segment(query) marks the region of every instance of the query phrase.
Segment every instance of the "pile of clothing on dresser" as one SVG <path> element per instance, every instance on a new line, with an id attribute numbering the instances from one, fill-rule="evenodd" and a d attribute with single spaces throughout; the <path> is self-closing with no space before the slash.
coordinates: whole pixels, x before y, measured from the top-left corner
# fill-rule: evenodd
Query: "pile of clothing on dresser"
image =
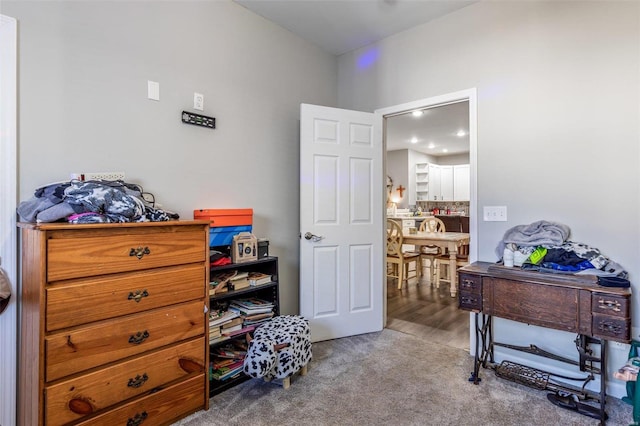
<path id="1" fill-rule="evenodd" d="M 542 220 L 526 225 L 518 225 L 507 230 L 496 249 L 496 253 L 506 266 L 515 266 L 524 269 L 545 272 L 576 274 L 586 274 L 627 279 L 629 274 L 617 263 L 604 256 L 599 249 L 587 245 L 587 244 L 569 241 L 570 229 L 566 224 Z"/>
<path id="2" fill-rule="evenodd" d="M 165 221 L 179 219 L 178 214 L 155 207 L 155 200 L 152 194 L 143 191 L 140 185 L 128 183 L 121 180 L 111 181 L 100 180 L 84 181 L 72 180 L 72 181 L 50 184 L 36 189 L 33 197 L 20 203 L 17 208 L 17 212 L 22 221 L 43 223 L 65 221 L 72 223 L 105 223 Z"/>

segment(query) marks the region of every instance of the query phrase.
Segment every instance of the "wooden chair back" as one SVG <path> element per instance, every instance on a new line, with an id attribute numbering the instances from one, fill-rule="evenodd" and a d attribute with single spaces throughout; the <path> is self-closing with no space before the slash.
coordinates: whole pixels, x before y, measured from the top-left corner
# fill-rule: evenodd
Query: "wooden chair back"
<path id="1" fill-rule="evenodd" d="M 446 232 L 445 225 L 443 221 L 437 218 L 433 217 L 428 217 L 423 220 L 420 226 L 419 231 L 424 232 Z"/>
<path id="2" fill-rule="evenodd" d="M 403 239 L 402 228 L 398 222 L 391 219 L 387 219 L 387 256 L 402 257 L 402 249 Z"/>

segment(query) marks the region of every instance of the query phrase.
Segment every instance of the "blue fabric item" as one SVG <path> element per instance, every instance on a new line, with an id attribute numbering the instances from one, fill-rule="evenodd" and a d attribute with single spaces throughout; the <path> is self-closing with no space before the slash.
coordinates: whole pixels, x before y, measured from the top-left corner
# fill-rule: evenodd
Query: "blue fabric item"
<path id="1" fill-rule="evenodd" d="M 575 265 L 570 265 L 560 264 L 552 262 L 544 262 L 540 265 L 544 268 L 552 269 L 562 271 L 571 271 L 573 272 L 588 269 L 595 268 L 589 261 L 585 260 Z"/>

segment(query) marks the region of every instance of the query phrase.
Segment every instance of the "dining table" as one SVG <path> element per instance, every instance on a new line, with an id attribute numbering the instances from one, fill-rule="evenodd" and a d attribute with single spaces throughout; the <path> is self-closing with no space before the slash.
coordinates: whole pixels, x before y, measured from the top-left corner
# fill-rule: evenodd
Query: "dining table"
<path id="1" fill-rule="evenodd" d="M 458 281 L 456 269 L 458 247 L 469 244 L 470 238 L 470 234 L 461 232 L 435 232 L 417 231 L 413 232 L 408 228 L 403 228 L 403 244 L 419 246 L 436 246 L 442 249 L 442 252 L 448 252 L 449 256 L 450 274 L 450 293 L 452 297 L 456 297 L 458 286 Z"/>

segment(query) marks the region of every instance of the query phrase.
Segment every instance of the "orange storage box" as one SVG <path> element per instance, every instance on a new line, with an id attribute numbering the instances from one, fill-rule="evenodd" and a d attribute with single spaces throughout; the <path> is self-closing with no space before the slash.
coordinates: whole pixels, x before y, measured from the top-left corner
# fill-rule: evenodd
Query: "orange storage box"
<path id="1" fill-rule="evenodd" d="M 218 227 L 239 226 L 252 225 L 253 211 L 252 207 L 247 209 L 202 209 L 194 210 L 194 219 L 210 220 L 210 227 Z"/>

